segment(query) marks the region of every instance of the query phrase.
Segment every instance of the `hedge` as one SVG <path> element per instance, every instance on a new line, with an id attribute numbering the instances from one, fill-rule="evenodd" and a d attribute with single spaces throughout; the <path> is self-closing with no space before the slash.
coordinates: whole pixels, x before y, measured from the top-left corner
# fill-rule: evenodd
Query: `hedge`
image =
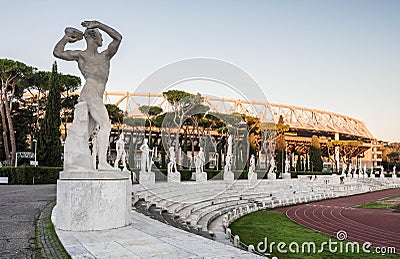
<path id="1" fill-rule="evenodd" d="M 29 184 L 27 185 L 34 184 L 56 184 L 59 177 L 59 172 L 62 171 L 62 167 L 34 167 L 30 166 L 10 167 L 0 167 L 0 177 L 8 177 L 8 184 L 15 185 L 19 184 L 24 185 Z"/>

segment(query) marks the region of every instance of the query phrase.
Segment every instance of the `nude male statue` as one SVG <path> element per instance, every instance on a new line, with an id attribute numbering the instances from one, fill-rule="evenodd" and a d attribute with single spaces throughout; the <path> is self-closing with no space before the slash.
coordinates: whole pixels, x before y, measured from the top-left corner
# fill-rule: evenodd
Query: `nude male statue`
<path id="1" fill-rule="evenodd" d="M 125 148 L 124 133 L 121 133 L 117 142 L 116 143 L 116 149 L 117 155 L 114 164 L 114 168 L 117 169 L 119 168 L 119 161 L 121 161 L 123 166 L 123 171 L 127 171 L 126 164 L 126 155 Z"/>
<path id="2" fill-rule="evenodd" d="M 150 158 L 150 150 L 148 144 L 148 139 L 144 139 L 144 141 L 142 145 L 140 147 L 141 153 L 142 151 L 141 158 L 141 172 L 144 172 L 151 171 Z M 147 168 L 147 171 L 146 170 Z"/>
<path id="3" fill-rule="evenodd" d="M 56 45 L 52 54 L 58 58 L 69 61 L 76 61 L 81 72 L 86 81 L 80 94 L 79 101 L 86 102 L 89 114 L 89 134 L 93 131 L 98 124 L 99 130 L 97 135 L 98 145 L 98 170 L 113 170 L 112 166 L 108 164 L 106 159 L 109 137 L 111 126 L 106 108 L 102 100 L 109 74 L 111 58 L 115 55 L 120 45 L 122 38 L 121 34 L 107 25 L 97 21 L 85 21 L 80 24 L 87 29 L 81 35 L 79 30 L 71 28 L 67 28 L 63 37 Z M 86 50 L 65 50 L 66 44 L 76 42 L 84 37 L 87 44 Z M 99 30 L 106 32 L 112 39 L 107 49 L 99 53 L 98 48 L 102 46 L 103 41 L 102 36 Z"/>
<path id="4" fill-rule="evenodd" d="M 196 173 L 203 173 L 203 171 L 205 160 L 205 155 L 202 147 L 200 147 L 200 151 L 199 151 L 197 156 L 195 158 Z"/>

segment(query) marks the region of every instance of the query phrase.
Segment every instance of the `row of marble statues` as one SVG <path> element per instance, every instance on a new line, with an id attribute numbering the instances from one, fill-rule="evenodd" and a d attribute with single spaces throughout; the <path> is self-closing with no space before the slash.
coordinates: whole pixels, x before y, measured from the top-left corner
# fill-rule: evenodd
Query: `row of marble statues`
<path id="1" fill-rule="evenodd" d="M 140 147 L 141 155 L 141 173 L 151 173 L 152 159 L 154 155 L 154 150 L 149 149 L 148 139 L 145 139 Z M 204 166 L 206 162 L 205 156 L 202 146 L 197 154 L 194 158 L 195 171 L 194 175 L 194 179 L 199 182 L 207 181 L 207 174 L 204 170 Z M 174 182 L 180 182 L 180 174 L 177 168 L 176 156 L 174 147 L 170 147 L 168 151 L 169 161 L 167 165 L 167 172 L 168 180 Z M 126 157 L 124 137 L 123 132 L 116 143 L 116 148 L 117 154 L 114 166 L 115 170 L 119 168 L 119 163 L 122 162 L 123 171 L 127 171 L 126 164 Z M 234 179 L 234 175 L 232 171 L 232 137 L 229 135 L 228 140 L 227 153 L 225 158 L 224 175 L 224 180 L 233 181 Z M 350 164 L 343 163 L 341 171 L 342 175 L 363 175 L 367 173 L 367 165 L 357 167 Z M 256 167 L 255 156 L 252 154 L 249 160 L 248 180 L 257 180 L 257 175 L 255 171 Z M 276 163 L 273 156 L 269 162 L 268 179 L 276 179 Z M 290 178 L 290 162 L 287 156 L 284 163 L 284 171 L 281 178 L 285 179 Z M 96 133 L 92 138 L 93 149 L 92 153 L 96 155 Z M 396 175 L 396 165 L 393 168 L 393 175 Z M 383 168 L 381 165 L 380 172 L 383 175 Z M 93 161 L 95 164 L 96 158 L 94 157 Z M 371 168 L 371 172 L 373 172 L 373 168 Z"/>

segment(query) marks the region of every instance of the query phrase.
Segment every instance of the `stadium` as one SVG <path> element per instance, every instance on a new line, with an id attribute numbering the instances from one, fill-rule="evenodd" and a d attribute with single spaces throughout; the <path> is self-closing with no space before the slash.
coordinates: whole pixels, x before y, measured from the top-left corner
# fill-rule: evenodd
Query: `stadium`
<path id="1" fill-rule="evenodd" d="M 213 112 L 221 114 L 244 114 L 250 116 L 257 116 L 278 123 L 281 116 L 285 125 L 288 125 L 289 129 L 284 133 L 287 148 L 286 151 L 290 158 L 293 171 L 298 160 L 305 160 L 310 148 L 312 136 L 317 135 L 321 145 L 322 155 L 324 159 L 324 169 L 327 171 L 339 171 L 342 167 L 342 163 L 353 164 L 356 166 L 362 165 L 366 165 L 368 169 L 380 166 L 382 152 L 379 150 L 382 145 L 372 134 L 361 120 L 332 112 L 325 111 L 302 107 L 279 104 L 254 102 L 250 100 L 211 97 L 203 96 L 202 103 L 210 108 L 209 112 Z M 161 107 L 165 112 L 171 112 L 171 106 L 162 94 L 148 93 L 118 92 L 105 92 L 104 97 L 104 103 L 115 104 L 126 113 L 127 111 L 131 117 L 140 118 L 147 118 L 138 108 L 144 105 Z M 263 156 L 263 152 L 258 152 L 258 168 L 264 169 L 268 167 L 266 160 Z M 216 164 L 212 156 L 209 162 Z"/>

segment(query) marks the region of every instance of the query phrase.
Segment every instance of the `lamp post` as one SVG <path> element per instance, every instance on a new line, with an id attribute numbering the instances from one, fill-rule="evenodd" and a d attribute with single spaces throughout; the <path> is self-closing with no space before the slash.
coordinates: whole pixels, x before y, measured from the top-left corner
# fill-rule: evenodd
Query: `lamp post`
<path id="1" fill-rule="evenodd" d="M 33 139 L 34 147 L 34 165 L 36 168 L 37 164 L 37 140 L 35 139 Z"/>

